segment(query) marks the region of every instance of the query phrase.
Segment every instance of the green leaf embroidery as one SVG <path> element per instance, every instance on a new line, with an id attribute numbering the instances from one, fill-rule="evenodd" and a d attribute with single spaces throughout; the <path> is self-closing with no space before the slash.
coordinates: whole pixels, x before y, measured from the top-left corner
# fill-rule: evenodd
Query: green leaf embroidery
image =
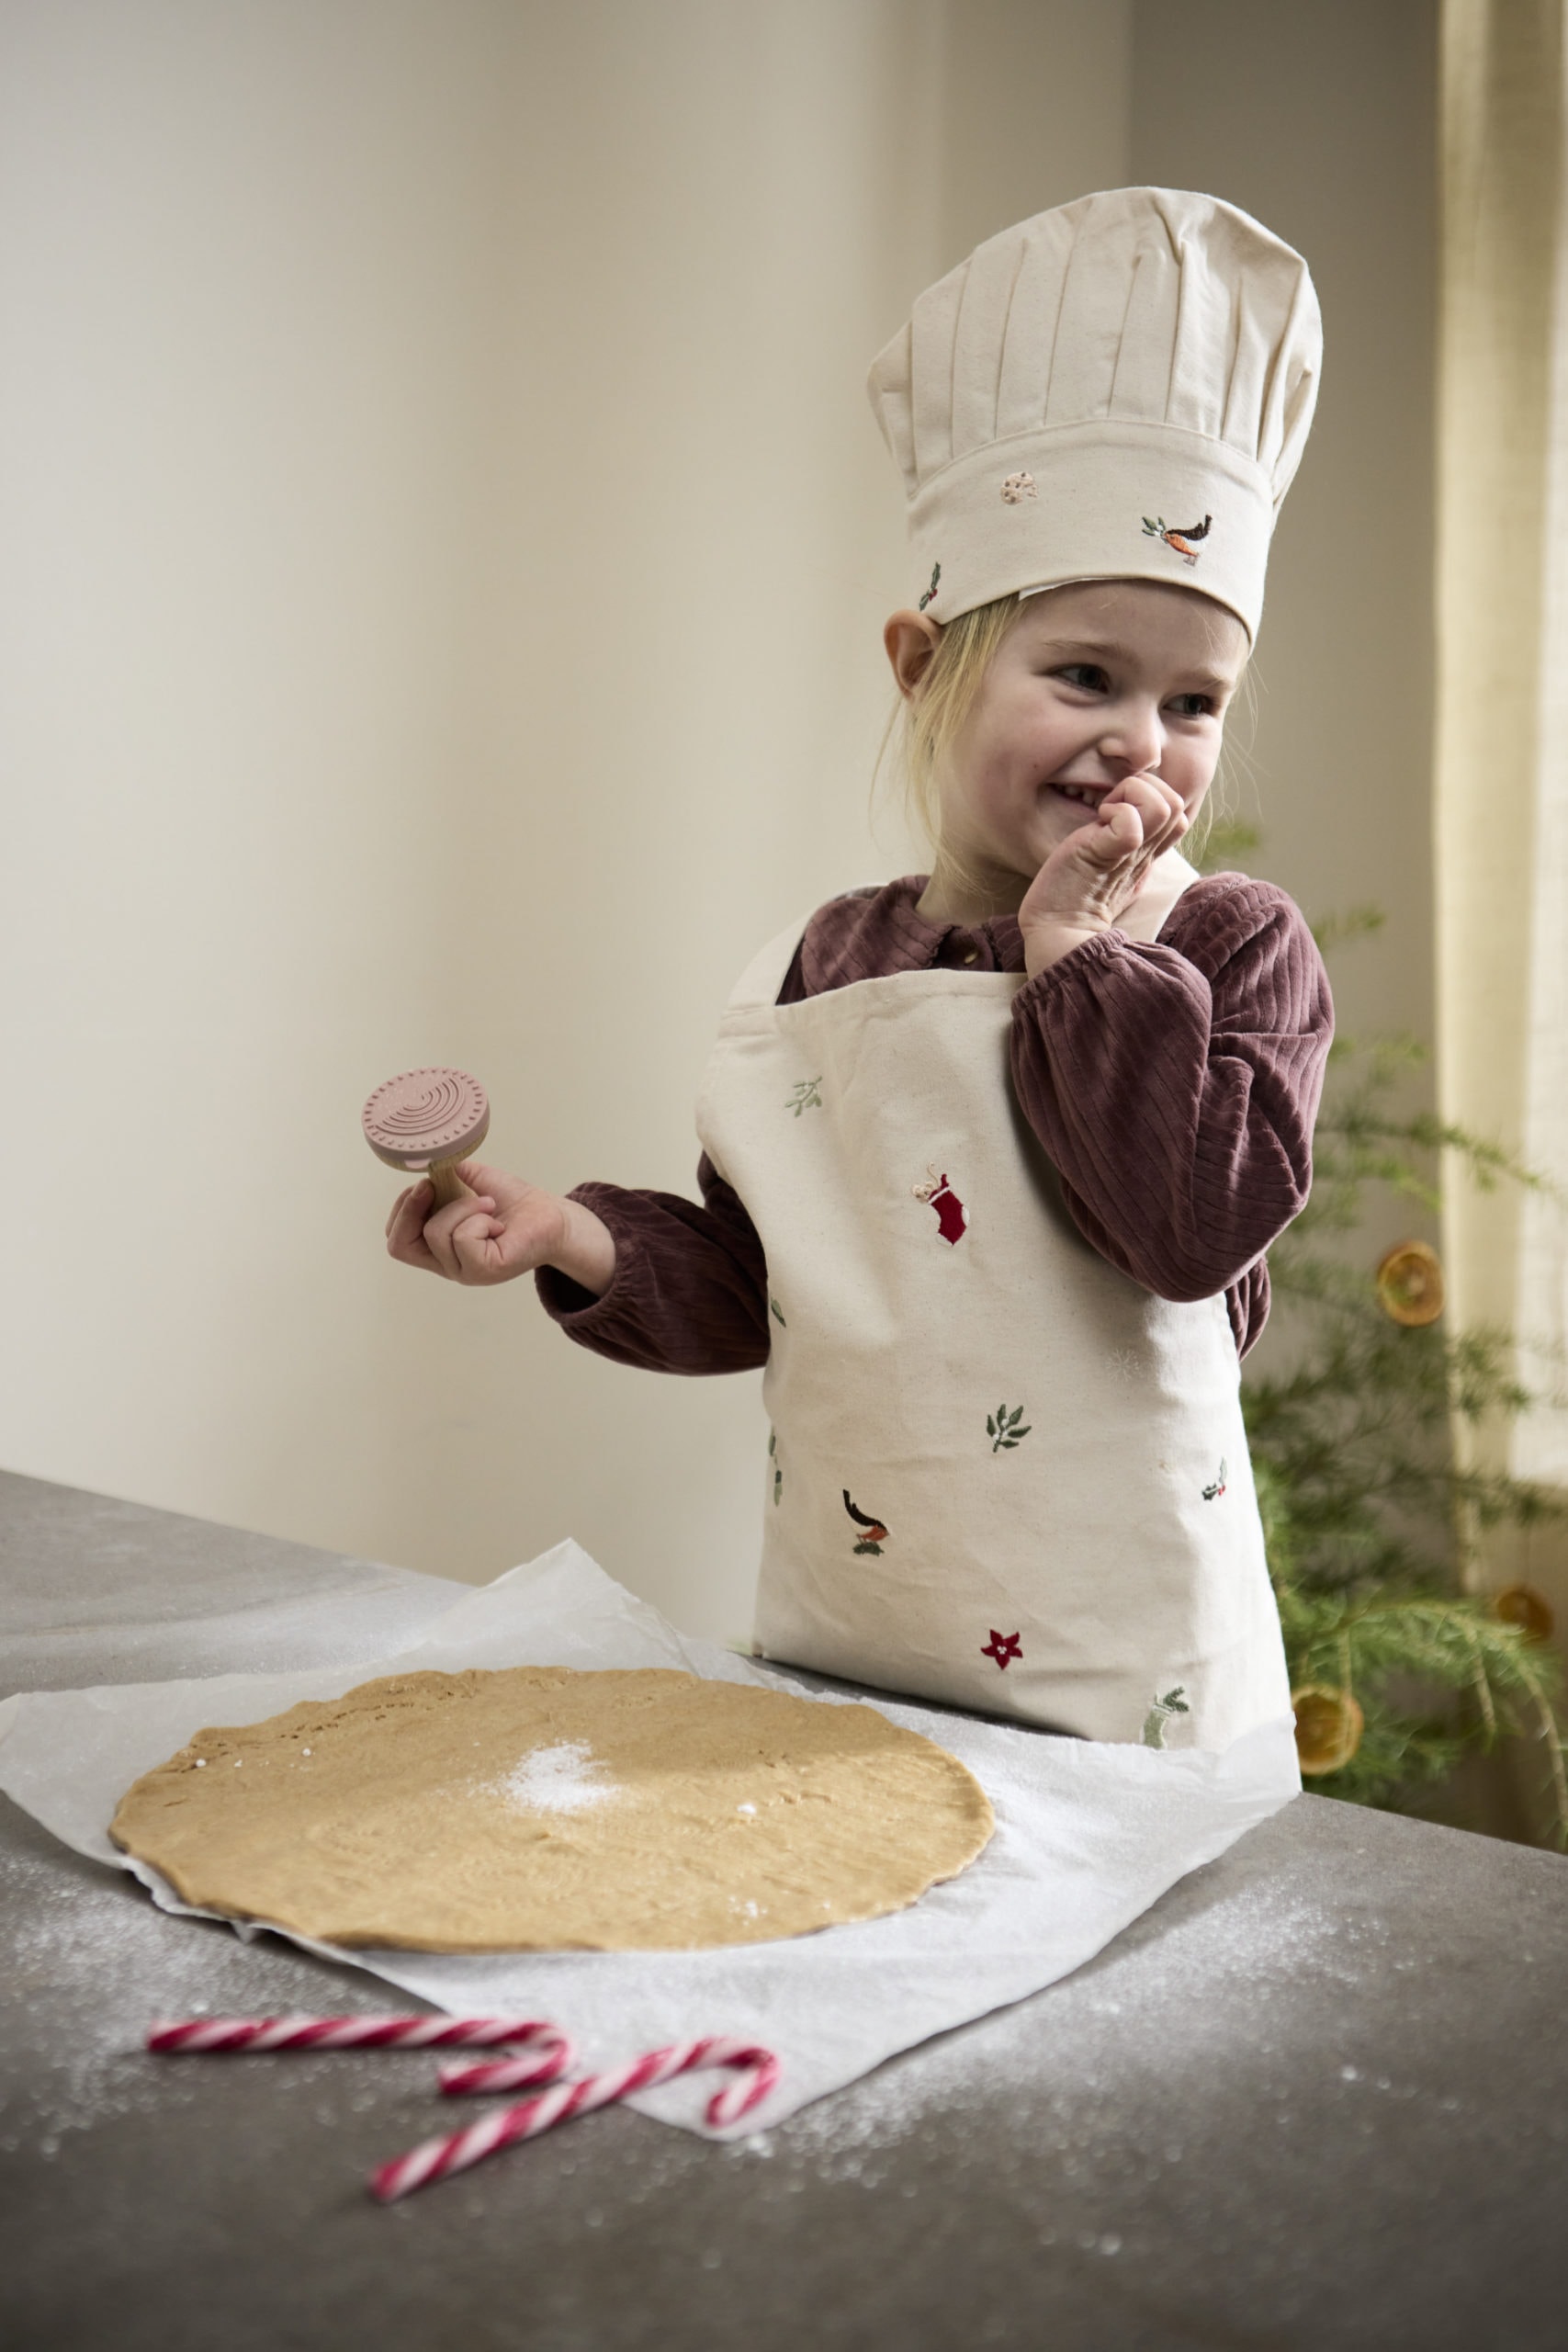
<path id="1" fill-rule="evenodd" d="M 820 1091 L 821 1075 L 812 1080 L 797 1081 L 784 1106 L 790 1109 L 797 1119 L 807 1107 L 823 1107 Z"/>
<path id="2" fill-rule="evenodd" d="M 1021 1424 L 1022 1406 L 1010 1411 L 1005 1403 L 998 1406 L 995 1414 L 987 1416 L 987 1431 L 993 1441 L 993 1453 L 1002 1450 L 1010 1450 L 1032 1431 L 1032 1424 Z"/>
<path id="3" fill-rule="evenodd" d="M 783 1328 L 787 1328 L 786 1321 L 779 1303 L 775 1297 L 770 1296 L 770 1310 Z"/>

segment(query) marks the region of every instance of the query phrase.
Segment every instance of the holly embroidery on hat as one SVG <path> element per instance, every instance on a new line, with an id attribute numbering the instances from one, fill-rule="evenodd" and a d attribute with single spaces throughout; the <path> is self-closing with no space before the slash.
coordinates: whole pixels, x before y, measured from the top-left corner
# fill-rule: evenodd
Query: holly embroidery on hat
<path id="1" fill-rule="evenodd" d="M 1001 497 L 1005 503 L 1017 503 L 1026 499 L 1037 499 L 1037 490 L 1033 477 L 1026 471 L 1011 473 L 1001 484 Z"/>
<path id="2" fill-rule="evenodd" d="M 791 1109 L 797 1119 L 806 1108 L 823 1107 L 820 1091 L 821 1080 L 819 1076 L 812 1080 L 797 1081 L 784 1106 Z"/>
<path id="3" fill-rule="evenodd" d="M 1164 1749 L 1166 1724 L 1172 1716 L 1191 1712 L 1184 1697 L 1185 1686 L 1177 1686 L 1163 1696 L 1156 1696 L 1145 1719 L 1142 1731 L 1142 1745 L 1157 1749 Z"/>
<path id="4" fill-rule="evenodd" d="M 1194 526 L 1167 526 L 1163 517 L 1143 517 L 1144 534 L 1156 537 L 1176 551 L 1189 566 L 1196 566 L 1201 550 L 1192 543 L 1203 540 L 1210 533 L 1213 516 L 1206 514 L 1201 525 Z"/>
<path id="5" fill-rule="evenodd" d="M 868 1554 L 881 1555 L 883 1544 L 889 1538 L 889 1532 L 880 1521 L 861 1511 L 854 1504 L 847 1488 L 842 1490 L 845 1508 L 852 1520 L 863 1532 L 853 1548 L 856 1555 Z"/>
<path id="6" fill-rule="evenodd" d="M 991 1627 L 989 1644 L 981 1647 L 981 1655 L 992 1657 L 999 1669 L 1004 1671 L 1010 1663 L 1016 1659 L 1021 1660 L 1022 1656 L 1020 1632 L 1005 1634 Z"/>
<path id="7" fill-rule="evenodd" d="M 966 1231 L 966 1216 L 964 1204 L 951 1186 L 946 1173 L 937 1175 L 933 1163 L 928 1163 L 928 1182 L 911 1188 L 914 1197 L 931 1205 L 937 1213 L 941 1238 L 954 1246 Z"/>
<path id="8" fill-rule="evenodd" d="M 987 1431 L 993 1440 L 992 1453 L 1016 1447 L 1031 1431 L 1032 1426 L 1027 1423 L 1020 1427 L 1023 1407 L 1015 1408 L 1010 1415 L 1005 1404 L 998 1407 L 996 1414 L 987 1416 Z"/>
<path id="9" fill-rule="evenodd" d="M 1222 1498 L 1226 1493 L 1227 1467 L 1226 1460 L 1223 1456 L 1220 1461 L 1217 1478 L 1201 1489 L 1202 1498 L 1207 1501 Z"/>
<path id="10" fill-rule="evenodd" d="M 919 601 L 919 610 L 923 613 L 937 595 L 942 568 L 939 560 L 933 564 L 930 584 Z"/>

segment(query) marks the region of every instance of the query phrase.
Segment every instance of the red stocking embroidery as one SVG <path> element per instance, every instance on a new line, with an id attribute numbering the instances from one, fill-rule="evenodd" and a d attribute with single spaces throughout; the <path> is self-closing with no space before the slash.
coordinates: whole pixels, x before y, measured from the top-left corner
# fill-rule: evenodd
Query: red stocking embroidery
<path id="1" fill-rule="evenodd" d="M 915 1197 L 931 1204 L 937 1213 L 942 1239 L 953 1246 L 966 1232 L 966 1216 L 963 1203 L 953 1190 L 945 1172 L 939 1177 L 932 1165 L 928 1164 L 929 1182 L 911 1188 Z"/>

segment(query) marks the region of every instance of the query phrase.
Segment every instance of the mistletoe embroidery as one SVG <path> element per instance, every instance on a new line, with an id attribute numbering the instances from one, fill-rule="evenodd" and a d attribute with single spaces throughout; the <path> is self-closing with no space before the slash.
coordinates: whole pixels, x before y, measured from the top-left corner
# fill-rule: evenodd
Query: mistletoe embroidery
<path id="1" fill-rule="evenodd" d="M 775 1508 L 781 1500 L 783 1485 L 782 1469 L 778 1462 L 776 1430 L 771 1430 L 768 1450 L 773 1466 L 773 1500 Z"/>
<path id="2" fill-rule="evenodd" d="M 987 1415 L 987 1432 L 993 1440 L 993 1453 L 1014 1448 L 1031 1432 L 1032 1425 L 1019 1426 L 1024 1408 L 1017 1408 L 1010 1414 L 1005 1405 L 999 1405 L 995 1415 Z"/>
<path id="3" fill-rule="evenodd" d="M 1165 1729 L 1168 1721 L 1175 1715 L 1191 1712 L 1184 1696 L 1185 1686 L 1177 1686 L 1161 1697 L 1156 1695 L 1145 1719 L 1142 1730 L 1142 1744 L 1151 1748 L 1163 1749 L 1165 1746 Z"/>
<path id="4" fill-rule="evenodd" d="M 819 1076 L 813 1080 L 797 1081 L 784 1107 L 790 1107 L 797 1119 L 807 1107 L 823 1107 L 820 1091 L 821 1080 Z"/>
<path id="5" fill-rule="evenodd" d="M 935 598 L 938 592 L 942 568 L 940 561 L 933 563 L 930 584 L 919 601 L 919 610 L 923 613 Z"/>
<path id="6" fill-rule="evenodd" d="M 1201 525 L 1194 526 L 1167 526 L 1163 517 L 1143 518 L 1145 535 L 1155 537 L 1176 551 L 1189 566 L 1196 566 L 1201 550 L 1192 543 L 1203 540 L 1209 535 L 1213 516 L 1206 514 Z"/>
<path id="7" fill-rule="evenodd" d="M 933 1163 L 928 1163 L 929 1182 L 912 1187 L 913 1197 L 931 1204 L 938 1216 L 941 1238 L 954 1246 L 966 1231 L 966 1217 L 964 1204 L 951 1187 L 946 1174 L 937 1175 Z"/>
<path id="8" fill-rule="evenodd" d="M 991 1627 L 989 1644 L 982 1646 L 980 1654 L 994 1658 L 998 1669 L 1004 1671 L 1010 1662 L 1022 1659 L 1021 1634 L 1018 1631 L 1007 1635 Z"/>
<path id="9" fill-rule="evenodd" d="M 1219 1465 L 1217 1478 L 1201 1489 L 1202 1498 L 1207 1501 L 1223 1498 L 1226 1491 L 1227 1465 L 1225 1459 L 1222 1456 Z"/>
<path id="10" fill-rule="evenodd" d="M 863 1532 L 853 1546 L 854 1554 L 881 1555 L 883 1544 L 889 1538 L 889 1530 L 875 1518 L 866 1515 L 855 1506 L 847 1488 L 842 1490 L 845 1508 L 852 1520 Z"/>

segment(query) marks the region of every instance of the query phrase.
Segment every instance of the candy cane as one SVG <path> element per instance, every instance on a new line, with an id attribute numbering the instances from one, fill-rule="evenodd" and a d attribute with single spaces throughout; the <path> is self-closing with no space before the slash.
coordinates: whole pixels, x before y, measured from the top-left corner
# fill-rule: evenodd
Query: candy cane
<path id="1" fill-rule="evenodd" d="M 720 2089 L 708 2103 L 705 2119 L 715 2128 L 736 2121 L 761 2102 L 777 2085 L 781 2066 L 771 2050 L 728 2038 L 711 2037 L 651 2052 L 627 2064 L 571 2084 L 561 2084 L 450 2135 L 433 2139 L 379 2167 L 369 2178 L 372 2195 L 389 2203 L 432 2181 L 469 2167 L 502 2147 L 537 2136 L 557 2124 L 686 2073 L 712 2067 L 733 2069 L 738 2079 Z M 447 2094 L 519 2086 L 524 2079 L 512 2062 L 443 2069 L 442 2087 Z"/>
<path id="2" fill-rule="evenodd" d="M 518 2083 L 554 2081 L 574 2059 L 570 2040 L 552 2022 L 536 2018 L 462 2018 L 423 2014 L 412 2016 L 280 2017 L 255 2019 L 219 2018 L 155 2022 L 147 2034 L 146 2048 L 167 2055 L 367 2048 L 485 2048 L 536 2044 L 536 2055 L 513 2063 Z"/>

